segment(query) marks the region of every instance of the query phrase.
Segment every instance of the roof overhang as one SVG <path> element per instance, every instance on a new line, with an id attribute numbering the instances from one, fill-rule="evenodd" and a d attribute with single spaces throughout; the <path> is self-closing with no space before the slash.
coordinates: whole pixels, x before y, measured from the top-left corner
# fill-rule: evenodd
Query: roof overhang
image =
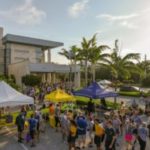
<path id="1" fill-rule="evenodd" d="M 7 35 L 3 37 L 3 44 L 10 43 L 22 44 L 26 45 L 30 45 L 40 47 L 43 49 L 45 49 L 56 48 L 64 45 L 63 43 L 59 42 L 52 41 L 40 39 L 23 36 L 10 34 L 7 34 Z"/>
<path id="2" fill-rule="evenodd" d="M 68 65 L 54 64 L 47 63 L 31 64 L 30 62 L 29 67 L 30 72 L 43 73 L 48 73 L 52 72 L 61 73 L 78 72 L 80 72 L 80 66 L 76 65 L 70 65 L 72 66 Z"/>

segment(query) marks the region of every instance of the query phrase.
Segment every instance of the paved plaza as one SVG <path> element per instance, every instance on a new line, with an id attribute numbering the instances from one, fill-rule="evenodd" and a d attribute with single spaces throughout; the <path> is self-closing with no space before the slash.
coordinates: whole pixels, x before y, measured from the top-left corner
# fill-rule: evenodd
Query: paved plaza
<path id="1" fill-rule="evenodd" d="M 67 144 L 62 141 L 60 132 L 54 132 L 56 131 L 48 126 L 47 127 L 46 132 L 41 134 L 39 143 L 37 143 L 36 147 L 32 148 L 31 148 L 29 144 L 25 143 L 21 144 L 20 145 L 17 141 L 16 135 L 17 137 L 15 130 L 11 130 L 7 128 L 5 128 L 1 129 L 0 134 L 0 150 L 66 150 L 68 149 Z M 120 140 L 123 138 L 121 137 L 118 141 L 120 146 L 117 146 L 116 149 L 119 150 L 125 150 L 125 145 L 124 140 Z M 146 150 L 150 150 L 150 140 L 148 139 Z M 87 150 L 96 150 L 96 149 L 95 145 L 93 148 L 88 148 L 88 146 L 84 149 Z M 138 150 L 139 150 L 139 145 L 137 142 L 135 149 Z M 88 135 L 87 137 L 87 144 L 88 142 Z"/>

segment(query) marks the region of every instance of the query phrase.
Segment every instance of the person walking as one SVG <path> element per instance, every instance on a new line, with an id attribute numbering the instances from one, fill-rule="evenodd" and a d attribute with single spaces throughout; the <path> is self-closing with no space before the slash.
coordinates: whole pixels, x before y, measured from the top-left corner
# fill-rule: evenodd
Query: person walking
<path id="1" fill-rule="evenodd" d="M 20 112 L 18 116 L 16 118 L 15 124 L 17 125 L 18 133 L 18 142 L 22 143 L 23 139 L 22 136 L 24 129 L 25 120 L 24 116 L 22 112 Z"/>

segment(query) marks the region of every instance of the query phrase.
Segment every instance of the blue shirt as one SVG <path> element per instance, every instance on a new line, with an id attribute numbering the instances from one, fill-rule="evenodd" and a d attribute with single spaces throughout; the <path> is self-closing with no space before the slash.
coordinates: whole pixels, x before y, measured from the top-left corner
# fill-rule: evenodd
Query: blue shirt
<path id="1" fill-rule="evenodd" d="M 148 137 L 148 132 L 147 128 L 141 127 L 138 129 L 138 134 L 143 141 L 146 141 L 147 135 Z"/>
<path id="2" fill-rule="evenodd" d="M 29 121 L 29 127 L 30 131 L 32 131 L 36 129 L 37 121 L 36 119 L 32 118 L 30 118 Z"/>
<path id="3" fill-rule="evenodd" d="M 86 134 L 87 123 L 85 118 L 83 117 L 78 117 L 77 119 L 78 133 L 80 135 Z"/>

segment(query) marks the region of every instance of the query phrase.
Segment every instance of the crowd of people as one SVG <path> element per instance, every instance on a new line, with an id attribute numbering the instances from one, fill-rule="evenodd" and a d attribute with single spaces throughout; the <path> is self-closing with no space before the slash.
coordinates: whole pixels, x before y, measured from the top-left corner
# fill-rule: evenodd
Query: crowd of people
<path id="1" fill-rule="evenodd" d="M 61 106 L 63 104 L 55 104 L 51 103 L 49 106 L 49 114 L 47 115 L 42 114 L 40 111 L 36 111 L 31 115 L 30 119 L 26 119 L 27 112 L 23 109 L 16 119 L 16 124 L 18 128 L 18 142 L 22 142 L 24 139 L 27 142 L 31 142 L 31 146 L 35 146 L 38 141 L 40 137 L 40 133 L 45 131 L 46 121 L 48 125 L 50 122 L 50 126 L 55 129 L 56 132 L 60 132 L 62 135 L 62 140 L 68 144 L 68 149 L 71 150 L 73 147 L 75 150 L 79 149 L 83 149 L 87 147 L 92 148 L 95 144 L 98 150 L 114 150 L 118 147 L 121 147 L 125 143 L 126 150 L 134 150 L 139 143 L 140 150 L 145 150 L 148 136 L 150 140 L 150 112 L 147 113 L 147 118 L 148 116 L 147 122 L 143 122 L 140 116 L 144 113 L 141 109 L 132 107 L 127 108 L 122 101 L 120 108 L 117 110 L 112 110 L 107 113 L 102 114 L 104 115 L 98 115 L 96 109 L 92 100 L 90 99 L 86 109 L 81 108 L 73 110 L 62 111 Z M 23 136 L 23 132 L 26 132 L 25 137 Z"/>

